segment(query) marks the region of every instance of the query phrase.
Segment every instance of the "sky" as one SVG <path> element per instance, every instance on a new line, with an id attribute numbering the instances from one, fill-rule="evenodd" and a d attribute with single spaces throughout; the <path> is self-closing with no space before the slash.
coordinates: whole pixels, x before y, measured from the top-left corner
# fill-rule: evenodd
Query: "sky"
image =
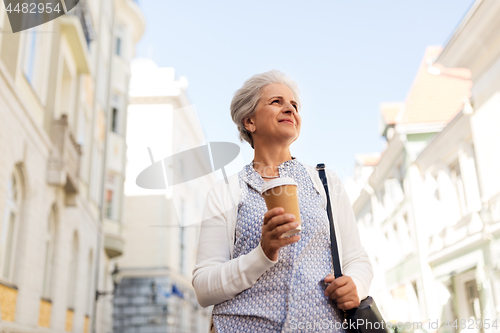
<path id="1" fill-rule="evenodd" d="M 234 93 L 252 75 L 274 69 L 282 71 L 297 83 L 300 90 L 302 124 L 300 136 L 291 146 L 291 154 L 300 161 L 312 165 L 324 163 L 344 180 L 353 174 L 356 154 L 383 151 L 384 141 L 379 132 L 380 112 L 379 106 L 382 102 L 405 101 L 427 45 L 445 45 L 471 6 L 474 0 L 331 0 L 327 1 L 311 0 L 199 1 L 141 0 L 140 5 L 146 19 L 146 31 L 136 48 L 136 56 L 150 58 L 161 67 L 175 67 L 176 79 L 184 75 L 189 82 L 187 92 L 190 102 L 195 105 L 207 141 L 225 141 L 240 144 L 244 164 L 252 162 L 254 152 L 248 143 L 239 141 L 236 125 L 231 120 L 229 108 Z"/>

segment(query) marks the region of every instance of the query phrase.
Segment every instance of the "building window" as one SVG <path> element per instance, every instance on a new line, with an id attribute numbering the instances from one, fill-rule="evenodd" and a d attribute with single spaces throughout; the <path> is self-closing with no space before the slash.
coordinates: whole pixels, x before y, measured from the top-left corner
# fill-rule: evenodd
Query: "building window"
<path id="1" fill-rule="evenodd" d="M 451 166 L 451 177 L 456 193 L 459 207 L 462 218 L 467 215 L 467 207 L 465 194 L 465 190 L 463 181 L 460 168 L 458 161 Z"/>
<path id="2" fill-rule="evenodd" d="M 70 125 L 70 128 L 74 131 L 73 123 L 76 123 L 74 116 L 75 102 L 74 97 L 76 82 L 68 64 L 66 61 L 64 61 L 62 67 L 60 86 L 60 90 L 58 108 L 57 112 L 55 114 L 55 118 L 58 118 L 65 113 L 68 117 L 68 121 Z"/>
<path id="3" fill-rule="evenodd" d="M 113 108 L 112 111 L 112 117 L 111 128 L 112 132 L 117 133 L 118 133 L 118 129 L 119 113 L 117 108 Z"/>
<path id="4" fill-rule="evenodd" d="M 105 200 L 106 207 L 105 210 L 106 218 L 111 219 L 113 215 L 112 216 L 113 211 L 112 207 L 113 197 L 113 191 L 110 189 L 106 189 Z"/>
<path id="5" fill-rule="evenodd" d="M 20 211 L 21 199 L 22 198 L 19 177 L 14 173 L 9 180 L 7 186 L 7 200 L 4 214 L 1 237 L 0 248 L 0 254 L 1 276 L 8 281 L 13 281 L 13 268 L 15 253 L 16 242 Z"/>
<path id="6" fill-rule="evenodd" d="M 415 280 L 414 279 L 411 283 L 415 294 L 417 298 L 418 301 L 419 298 L 419 294 L 417 285 L 417 281 Z"/>
<path id="7" fill-rule="evenodd" d="M 436 178 L 431 175 L 430 178 L 433 183 L 433 197 L 439 202 L 441 202 L 442 198 L 441 197 L 440 189 L 436 180 L 437 176 Z"/>
<path id="8" fill-rule="evenodd" d="M 410 228 L 409 229 L 408 213 L 404 213 L 403 218 L 403 224 L 406 230 L 408 239 L 412 238 L 411 237 Z"/>
<path id="9" fill-rule="evenodd" d="M 88 276 L 87 285 L 87 290 L 86 311 L 86 315 L 90 315 L 91 311 L 92 301 L 94 298 L 94 293 L 90 290 L 92 290 L 93 262 L 93 251 L 91 250 L 90 249 L 88 259 L 87 278 Z"/>
<path id="10" fill-rule="evenodd" d="M 51 299 L 51 287 L 52 275 L 54 259 L 54 247 L 56 232 L 56 214 L 54 206 L 50 212 L 48 222 L 48 226 L 46 231 L 45 240 L 45 258 L 44 267 L 43 284 L 42 295 L 44 298 Z"/>
<path id="11" fill-rule="evenodd" d="M 116 194 L 115 188 L 116 178 L 114 174 L 112 173 L 108 173 L 107 175 L 105 191 L 105 196 L 104 209 L 105 217 L 109 219 L 117 219 L 115 212 L 115 204 L 116 198 L 115 194 Z"/>
<path id="12" fill-rule="evenodd" d="M 37 45 L 37 33 L 36 28 L 32 28 L 29 32 L 25 34 L 26 40 L 25 46 L 24 71 L 25 76 L 32 86 L 34 85 L 35 79 L 34 81 L 35 70 L 36 52 L 35 52 Z"/>
<path id="13" fill-rule="evenodd" d="M 87 121 L 86 116 L 84 111 L 80 112 L 79 113 L 78 129 L 77 136 L 77 142 L 82 146 L 86 145 L 85 144 L 85 140 L 87 127 Z"/>
<path id="14" fill-rule="evenodd" d="M 477 288 L 476 281 L 474 278 L 473 280 L 467 281 L 465 284 L 467 299 L 468 312 L 469 317 L 473 316 L 475 320 L 479 320 L 481 319 L 481 315 L 480 300 L 478 294 Z"/>
<path id="15" fill-rule="evenodd" d="M 386 191 L 389 195 L 390 206 L 391 205 L 396 205 L 400 203 L 404 200 L 404 194 L 402 186 L 402 181 L 396 178 L 392 178 L 390 179 L 386 179 L 385 182 Z"/>
<path id="16" fill-rule="evenodd" d="M 122 46 L 122 42 L 120 37 L 117 37 L 116 40 L 116 46 L 115 51 L 116 55 L 121 56 L 121 55 L 122 49 L 121 51 Z"/>
<path id="17" fill-rule="evenodd" d="M 76 282 L 77 277 L 78 257 L 78 237 L 77 232 L 75 232 L 73 238 L 72 250 L 71 257 L 69 264 L 68 280 L 67 287 L 67 308 L 74 310 L 75 306 Z"/>

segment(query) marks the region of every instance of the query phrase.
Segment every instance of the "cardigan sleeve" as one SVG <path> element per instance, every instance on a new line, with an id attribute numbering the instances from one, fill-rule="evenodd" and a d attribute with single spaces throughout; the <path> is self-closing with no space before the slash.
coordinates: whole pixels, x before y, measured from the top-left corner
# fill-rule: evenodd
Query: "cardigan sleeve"
<path id="1" fill-rule="evenodd" d="M 220 181 L 213 185 L 208 194 L 205 204 L 198 245 L 196 265 L 193 271 L 192 282 L 199 304 L 203 307 L 217 304 L 235 297 L 239 293 L 253 286 L 264 272 L 274 265 L 279 261 L 271 261 L 265 254 L 260 244 L 247 254 L 231 260 L 228 233 L 228 220 L 236 215 L 237 208 L 229 204 L 227 198 L 230 193 L 227 188 L 225 182 Z"/>
<path id="2" fill-rule="evenodd" d="M 334 186 L 330 189 L 330 196 L 336 196 L 336 222 L 338 225 L 342 246 L 342 271 L 343 275 L 351 277 L 356 286 L 358 295 L 360 301 L 368 296 L 369 289 L 373 276 L 373 269 L 368 255 L 361 243 L 359 232 L 352 206 L 346 191 L 338 175 L 334 172 L 330 171 L 331 178 Z"/>

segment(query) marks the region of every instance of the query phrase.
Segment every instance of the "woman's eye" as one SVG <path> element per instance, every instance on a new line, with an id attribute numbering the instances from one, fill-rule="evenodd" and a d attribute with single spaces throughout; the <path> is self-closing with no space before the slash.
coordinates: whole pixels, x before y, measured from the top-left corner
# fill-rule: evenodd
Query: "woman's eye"
<path id="1" fill-rule="evenodd" d="M 279 100 L 275 100 L 271 103 L 278 102 L 279 102 Z"/>

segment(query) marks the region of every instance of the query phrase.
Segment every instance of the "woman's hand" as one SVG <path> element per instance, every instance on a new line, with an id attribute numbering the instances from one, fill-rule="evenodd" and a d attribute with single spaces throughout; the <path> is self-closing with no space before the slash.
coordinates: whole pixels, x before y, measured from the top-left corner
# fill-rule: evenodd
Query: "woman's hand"
<path id="1" fill-rule="evenodd" d="M 267 257 L 272 261 L 277 261 L 279 249 L 284 246 L 291 244 L 300 240 L 300 235 L 294 235 L 289 237 L 281 238 L 282 234 L 288 231 L 296 228 L 299 224 L 299 222 L 295 221 L 295 216 L 292 214 L 284 214 L 284 209 L 281 207 L 276 207 L 264 213 L 264 220 L 262 229 L 261 244 L 263 250 Z"/>
<path id="2" fill-rule="evenodd" d="M 325 296 L 326 296 L 335 301 L 339 309 L 343 310 L 347 310 L 358 307 L 360 305 L 360 301 L 357 292 L 356 286 L 351 277 L 347 276 L 341 276 L 335 280 L 334 274 L 330 274 L 324 279 L 325 283 L 331 283 L 325 290 Z"/>

